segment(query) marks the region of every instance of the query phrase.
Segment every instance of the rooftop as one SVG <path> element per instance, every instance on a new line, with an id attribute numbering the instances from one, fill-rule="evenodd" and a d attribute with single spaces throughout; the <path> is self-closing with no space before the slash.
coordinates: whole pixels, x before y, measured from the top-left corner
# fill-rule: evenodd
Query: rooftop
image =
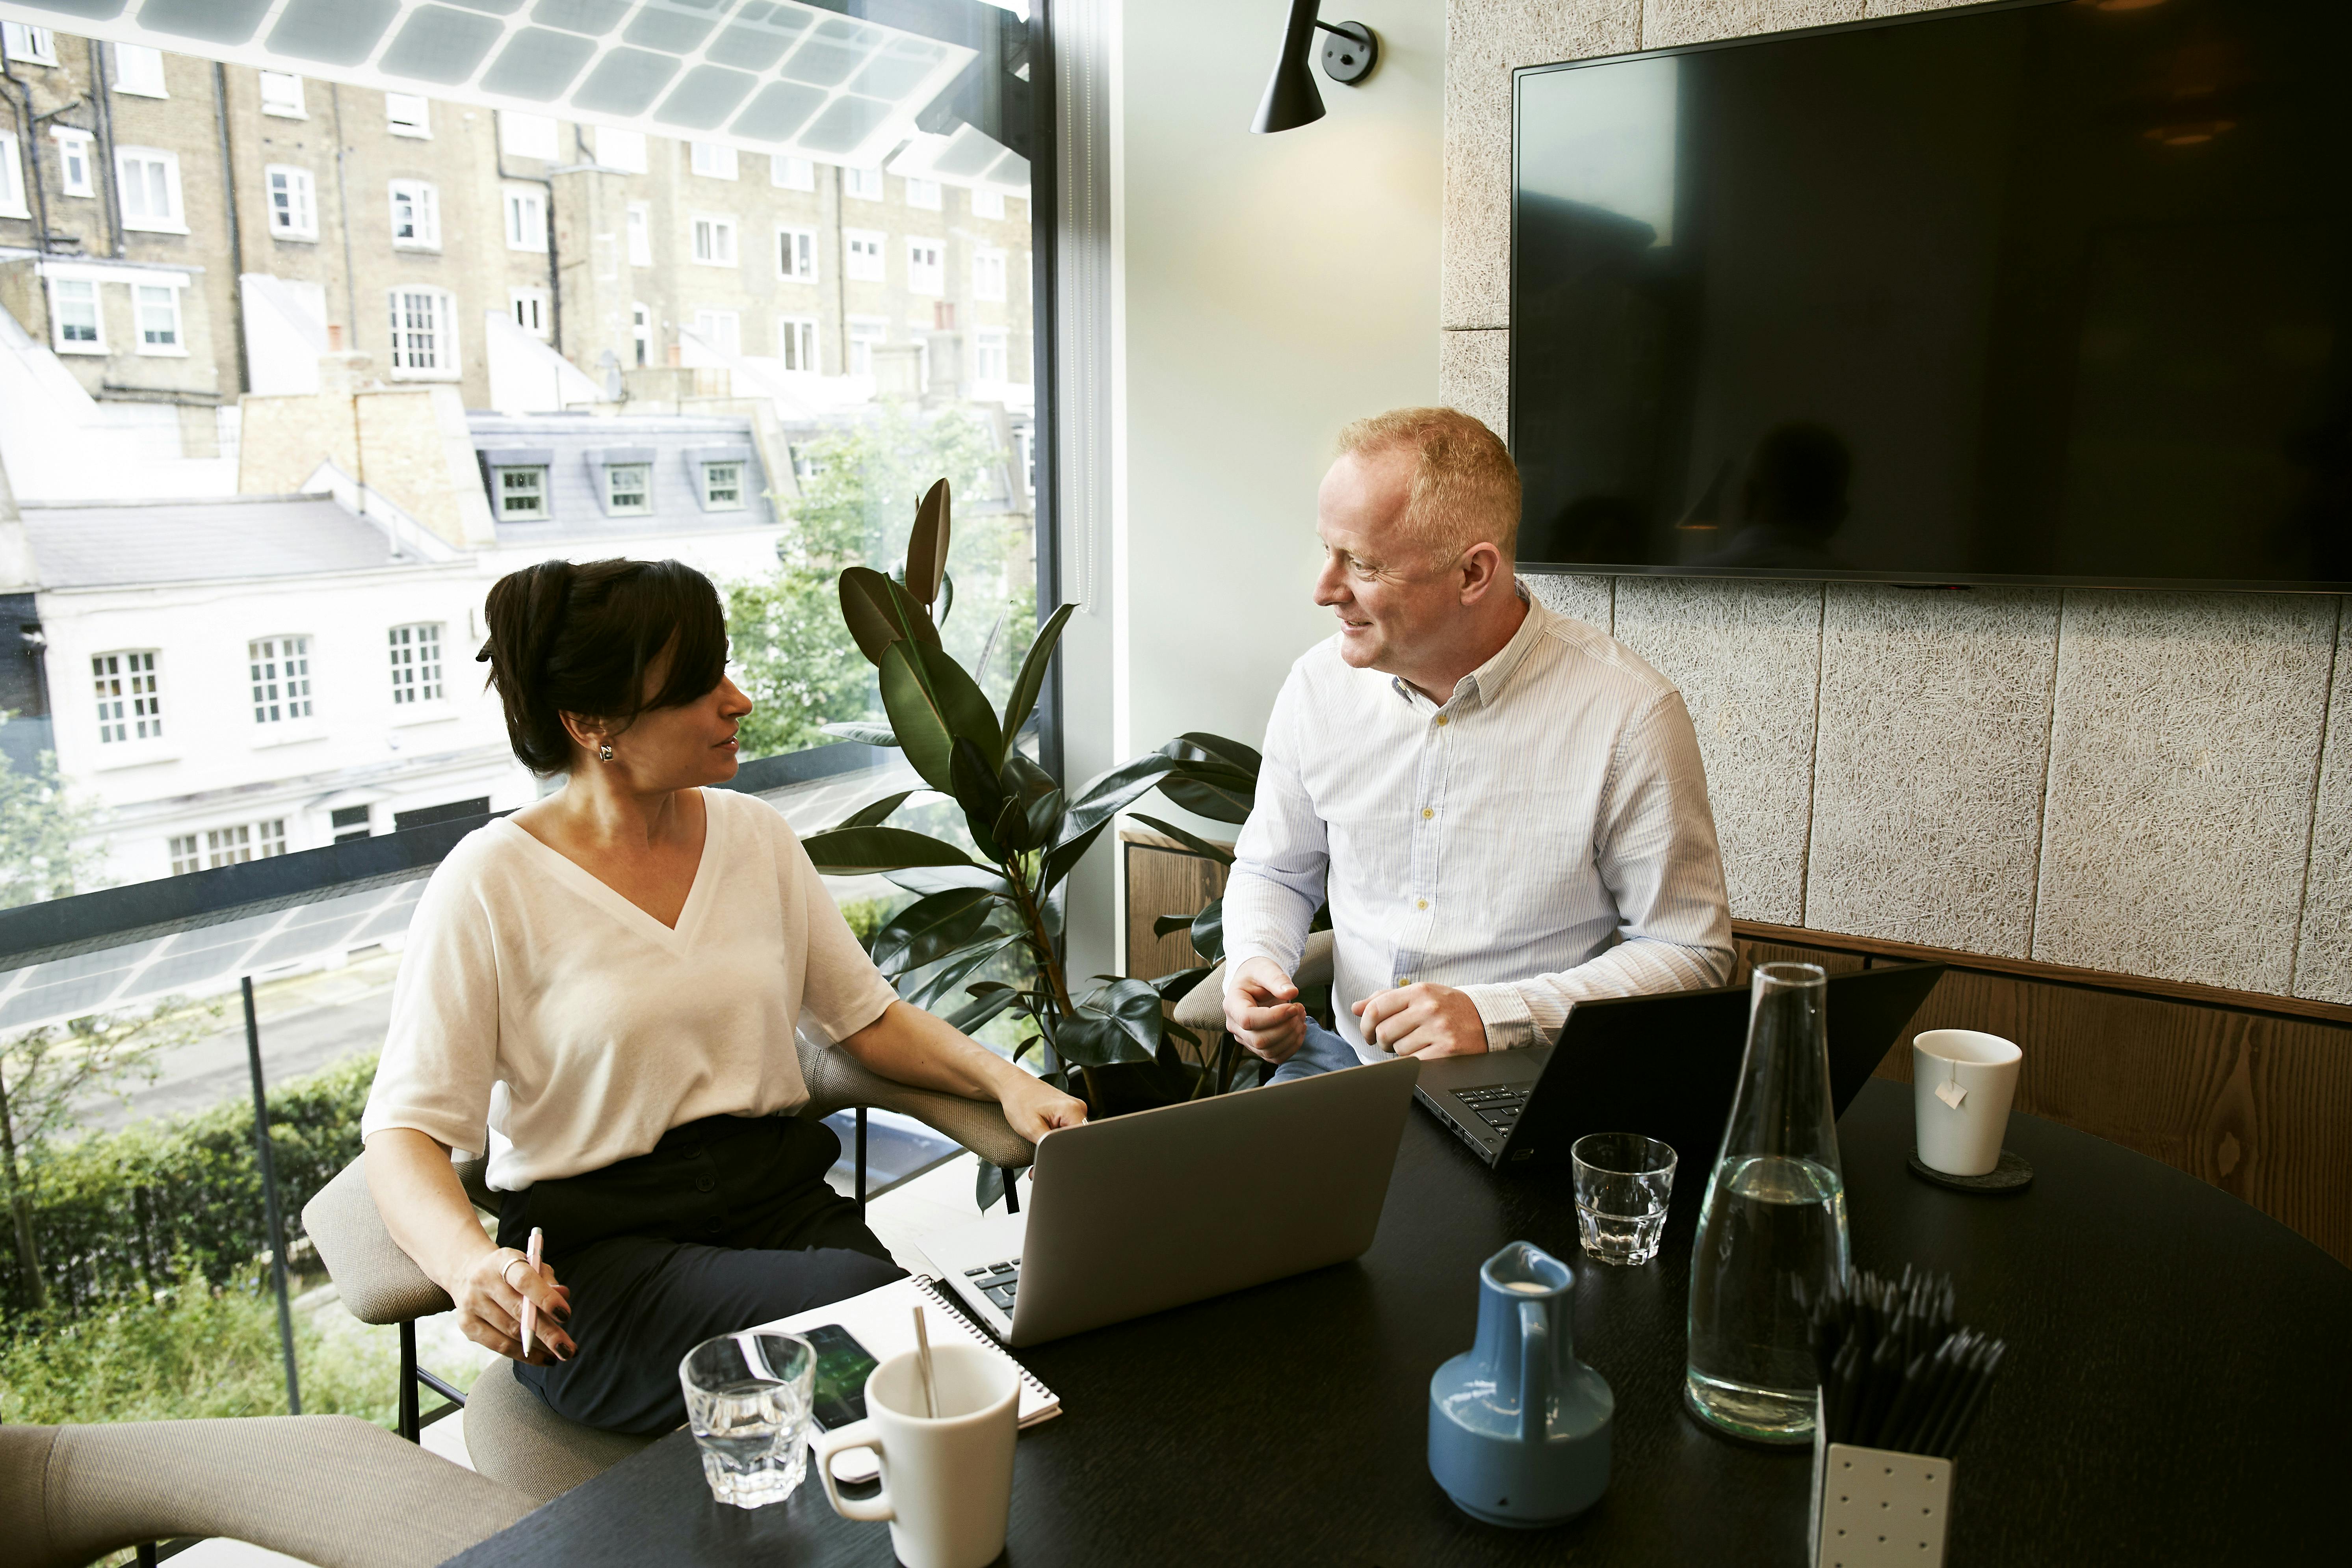
<path id="1" fill-rule="evenodd" d="M 386 532 L 322 495 L 72 506 L 24 505 L 22 511 L 41 587 L 51 590 L 235 578 L 295 576 L 370 570 L 416 563 L 394 555 Z"/>
<path id="2" fill-rule="evenodd" d="M 564 415 L 507 416 L 468 412 L 467 423 L 473 445 L 486 471 L 507 466 L 545 468 L 544 518 L 513 519 L 499 509 L 500 491 L 493 475 L 485 473 L 500 543 L 654 535 L 771 526 L 776 520 L 767 494 L 771 484 L 749 416 L 677 415 L 602 417 Z M 740 463 L 731 500 L 713 501 L 706 489 L 706 463 Z M 643 468 L 644 489 L 618 491 L 607 476 L 614 468 Z M 613 503 L 619 493 L 641 495 L 643 502 L 617 510 Z"/>

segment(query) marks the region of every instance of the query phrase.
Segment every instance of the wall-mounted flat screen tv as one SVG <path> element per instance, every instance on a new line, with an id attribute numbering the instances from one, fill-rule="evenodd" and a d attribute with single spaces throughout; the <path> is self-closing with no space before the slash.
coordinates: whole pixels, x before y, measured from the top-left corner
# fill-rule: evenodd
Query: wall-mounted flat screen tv
<path id="1" fill-rule="evenodd" d="M 2352 5 L 2344 0 L 2065 0 L 2002 5 L 1523 70 L 1517 75 L 1509 437 L 1526 482 L 1520 558 L 1532 563 L 1630 573 L 2352 591 Z"/>

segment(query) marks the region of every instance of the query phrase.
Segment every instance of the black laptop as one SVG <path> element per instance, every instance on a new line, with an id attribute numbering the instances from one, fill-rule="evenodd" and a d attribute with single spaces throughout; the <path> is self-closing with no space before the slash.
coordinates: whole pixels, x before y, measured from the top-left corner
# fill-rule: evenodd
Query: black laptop
<path id="1" fill-rule="evenodd" d="M 1593 1131 L 1636 1131 L 1670 1142 L 1685 1163 L 1714 1160 L 1728 1119 L 1745 1049 L 1750 991 L 1740 986 L 1580 1002 L 1554 1046 L 1423 1061 L 1415 1097 L 1489 1165 L 1517 1169 L 1567 1163 L 1573 1140 Z M 1829 977 L 1825 1007 L 1833 1109 L 1843 1115 L 1945 970 L 1941 963 L 1893 963 Z"/>

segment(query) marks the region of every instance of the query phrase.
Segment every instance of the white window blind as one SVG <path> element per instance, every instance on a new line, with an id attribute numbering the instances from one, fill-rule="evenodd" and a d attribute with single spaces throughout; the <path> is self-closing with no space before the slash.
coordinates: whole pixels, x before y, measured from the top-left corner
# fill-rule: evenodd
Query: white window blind
<path id="1" fill-rule="evenodd" d="M 291 118 L 307 118 L 303 79 L 298 75 L 265 70 L 258 73 L 262 112 L 266 114 Z"/>
<path id="2" fill-rule="evenodd" d="M 386 129 L 392 134 L 414 138 L 430 137 L 430 100 L 419 96 L 388 92 L 385 96 Z"/>

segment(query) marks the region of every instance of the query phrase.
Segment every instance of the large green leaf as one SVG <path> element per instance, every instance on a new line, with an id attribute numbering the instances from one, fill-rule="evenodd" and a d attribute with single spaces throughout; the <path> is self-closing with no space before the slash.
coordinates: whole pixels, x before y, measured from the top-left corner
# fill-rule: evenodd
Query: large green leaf
<path id="1" fill-rule="evenodd" d="M 836 829 L 880 825 L 916 791 L 908 790 L 881 798 L 866 805 L 835 826 Z"/>
<path id="2" fill-rule="evenodd" d="M 1003 851 L 993 827 L 1008 805 L 1007 792 L 992 763 L 992 753 L 985 755 L 970 737 L 959 736 L 953 740 L 950 760 L 950 774 L 953 795 L 965 813 L 968 826 L 982 855 L 992 860 L 1003 859 Z"/>
<path id="3" fill-rule="evenodd" d="M 967 1034 L 978 1029 L 1022 1000 L 1023 994 L 1015 988 L 1005 986 L 978 995 L 943 1018 L 950 1026 Z"/>
<path id="4" fill-rule="evenodd" d="M 1205 961 L 1213 964 L 1223 959 L 1222 917 L 1223 901 L 1219 898 L 1213 900 L 1199 911 L 1191 924 L 1190 940 L 1196 952 Z"/>
<path id="5" fill-rule="evenodd" d="M 1186 761 L 1212 759 L 1239 769 L 1254 781 L 1262 768 L 1263 760 L 1260 752 L 1244 742 L 1206 732 L 1185 732 L 1163 745 L 1161 752 Z"/>
<path id="6" fill-rule="evenodd" d="M 929 1010 L 942 998 L 953 994 L 972 973 L 1023 940 L 1018 937 L 989 938 L 955 952 L 926 970 L 899 974 L 894 983 L 901 997 L 916 1006 Z"/>
<path id="7" fill-rule="evenodd" d="M 1039 630 L 1005 701 L 1002 727 L 1004 752 L 1009 755 L 1037 701 L 1054 650 L 1076 606 L 1066 604 L 1056 608 Z"/>
<path id="8" fill-rule="evenodd" d="M 1181 827 L 1138 812 L 1133 818 L 1185 846 L 1193 855 L 1227 867 L 1234 863 L 1234 856 L 1230 850 L 1201 837 Z"/>
<path id="9" fill-rule="evenodd" d="M 1053 842 L 1065 811 L 1065 798 L 1050 774 L 1015 750 L 1005 761 L 1001 776 L 1006 796 L 993 832 L 999 843 L 1010 849 L 1026 851 Z"/>
<path id="10" fill-rule="evenodd" d="M 1254 802 L 1254 791 L 1238 788 L 1221 773 L 1205 775 L 1189 769 L 1173 773 L 1159 782 L 1161 794 L 1176 805 L 1199 816 L 1237 825 L 1247 822 Z"/>
<path id="11" fill-rule="evenodd" d="M 905 579 L 911 595 L 927 606 L 936 603 L 948 558 L 950 537 L 951 498 L 949 481 L 942 477 L 930 487 L 919 502 L 906 556 Z"/>
<path id="12" fill-rule="evenodd" d="M 1081 788 L 1071 806 L 1065 838 L 1107 821 L 1133 800 L 1150 790 L 1171 769 L 1181 764 L 1155 752 L 1105 771 Z"/>
<path id="13" fill-rule="evenodd" d="M 951 758 L 954 742 L 959 737 L 970 739 L 987 755 L 1001 755 L 1002 744 L 996 716 L 983 693 L 951 656 L 933 645 L 901 641 L 890 645 L 878 663 L 882 699 L 908 762 L 932 788 L 952 795 Z"/>
<path id="14" fill-rule="evenodd" d="M 909 891 L 925 896 L 961 888 L 977 888 L 1010 900 L 1014 894 L 1009 882 L 997 870 L 966 861 L 959 864 L 932 867 L 909 867 L 886 873 L 890 881 Z"/>
<path id="15" fill-rule="evenodd" d="M 935 961 L 974 940 L 998 906 L 994 896 L 981 889 L 958 889 L 923 898 L 898 913 L 877 932 L 870 951 L 874 963 L 887 974 L 911 970 Z"/>
<path id="16" fill-rule="evenodd" d="M 839 828 L 813 835 L 803 845 L 819 871 L 828 875 L 851 876 L 893 871 L 910 867 L 971 868 L 970 857 L 959 847 L 922 834 L 887 826 L 871 826 Z"/>
<path id="17" fill-rule="evenodd" d="M 1163 1015 L 1160 995 L 1149 982 L 1141 979 L 1101 977 L 1111 981 L 1089 996 L 1082 1006 L 1106 1014 L 1146 1055 L 1156 1055 L 1163 1038 Z"/>
<path id="18" fill-rule="evenodd" d="M 1108 825 L 1109 818 L 1106 817 L 1070 838 L 1066 839 L 1046 852 L 1042 863 L 1038 884 L 1040 897 L 1047 895 L 1066 877 Z"/>
<path id="19" fill-rule="evenodd" d="M 905 588 L 872 568 L 855 566 L 843 569 L 837 584 L 845 621 L 857 645 L 869 661 L 879 667 L 887 647 L 910 637 L 933 647 L 939 646 L 939 633 L 928 612 L 912 599 Z"/>
<path id="20" fill-rule="evenodd" d="M 1082 1067 L 1104 1067 L 1118 1061 L 1152 1060 L 1152 1053 L 1139 1047 L 1116 1018 L 1082 1008 L 1078 1016 L 1063 1018 L 1055 1029 L 1050 1043 L 1062 1058 Z"/>
<path id="21" fill-rule="evenodd" d="M 896 733 L 888 726 L 865 721 L 835 721 L 819 726 L 821 732 L 849 742 L 884 747 L 898 747 L 898 742 Z"/>

